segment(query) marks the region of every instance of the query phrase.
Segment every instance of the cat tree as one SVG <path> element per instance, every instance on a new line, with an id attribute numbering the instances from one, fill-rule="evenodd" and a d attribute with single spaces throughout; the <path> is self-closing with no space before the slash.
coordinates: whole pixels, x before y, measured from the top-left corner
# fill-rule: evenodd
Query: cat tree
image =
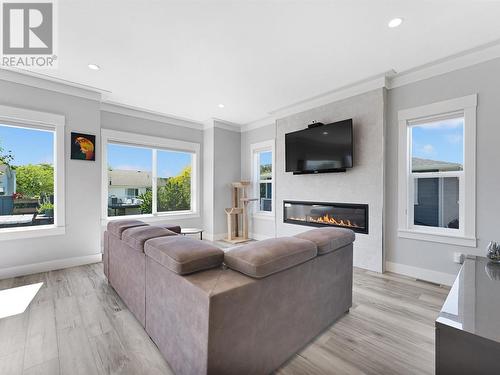
<path id="1" fill-rule="evenodd" d="M 249 181 L 240 181 L 231 183 L 232 189 L 232 207 L 224 209 L 227 215 L 228 236 L 225 240 L 232 243 L 237 243 L 249 241 L 248 232 L 248 204 L 252 201 L 258 200 L 258 198 L 248 198 L 245 190 L 249 187 L 250 183 Z"/>

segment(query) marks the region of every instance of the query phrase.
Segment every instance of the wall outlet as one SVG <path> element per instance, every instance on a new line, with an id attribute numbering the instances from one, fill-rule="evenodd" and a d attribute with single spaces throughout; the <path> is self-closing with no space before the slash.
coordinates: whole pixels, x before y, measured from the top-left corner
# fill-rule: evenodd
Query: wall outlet
<path id="1" fill-rule="evenodd" d="M 459 264 L 463 264 L 465 256 L 461 253 L 455 252 L 453 255 L 453 260 L 454 262 Z"/>

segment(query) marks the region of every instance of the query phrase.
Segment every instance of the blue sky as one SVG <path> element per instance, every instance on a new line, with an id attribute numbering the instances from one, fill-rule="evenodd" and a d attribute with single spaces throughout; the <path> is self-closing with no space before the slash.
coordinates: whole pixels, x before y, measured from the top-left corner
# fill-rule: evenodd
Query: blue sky
<path id="1" fill-rule="evenodd" d="M 53 133 L 39 130 L 5 126 L 0 124 L 0 146 L 6 151 L 11 150 L 14 156 L 14 161 L 10 164 L 15 165 L 35 164 L 44 163 L 53 164 Z"/>
<path id="2" fill-rule="evenodd" d="M 108 165 L 113 169 L 141 171 L 152 171 L 152 153 L 151 149 L 113 144 L 108 144 Z M 183 152 L 165 151 L 159 150 L 157 154 L 158 164 L 158 177 L 170 177 L 178 175 L 185 167 L 191 165 L 191 154 Z"/>
<path id="3" fill-rule="evenodd" d="M 427 124 L 412 126 L 412 157 L 457 163 L 463 164 L 463 118 L 458 119 L 451 119 Z"/>
<path id="4" fill-rule="evenodd" d="M 260 153 L 260 164 L 263 165 L 271 164 L 272 162 L 272 152 L 268 151 L 270 152 L 264 152 Z"/>
<path id="5" fill-rule="evenodd" d="M 0 124 L 0 145 L 5 151 L 12 150 L 14 157 L 13 165 L 20 165 L 46 163 L 53 164 L 53 133 L 39 130 L 4 126 Z M 108 164 L 114 169 L 121 169 L 151 171 L 152 157 L 151 149 L 111 144 L 108 147 Z M 178 175 L 183 168 L 191 164 L 191 154 L 178 152 L 166 151 L 158 151 L 158 173 L 160 177 L 169 177 Z"/>

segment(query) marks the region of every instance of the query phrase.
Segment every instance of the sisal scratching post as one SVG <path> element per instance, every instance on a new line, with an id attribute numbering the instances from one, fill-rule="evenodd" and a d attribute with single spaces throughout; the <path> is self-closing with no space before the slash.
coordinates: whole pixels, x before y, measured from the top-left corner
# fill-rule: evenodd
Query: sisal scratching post
<path id="1" fill-rule="evenodd" d="M 232 191 L 232 203 L 233 207 L 227 208 L 225 210 L 227 217 L 227 223 L 228 235 L 225 240 L 232 243 L 237 243 L 249 241 L 248 232 L 248 206 L 250 202 L 258 200 L 257 198 L 248 198 L 247 195 L 246 190 L 251 183 L 248 181 L 240 181 L 231 183 Z M 241 226 L 239 225 L 241 220 Z"/>

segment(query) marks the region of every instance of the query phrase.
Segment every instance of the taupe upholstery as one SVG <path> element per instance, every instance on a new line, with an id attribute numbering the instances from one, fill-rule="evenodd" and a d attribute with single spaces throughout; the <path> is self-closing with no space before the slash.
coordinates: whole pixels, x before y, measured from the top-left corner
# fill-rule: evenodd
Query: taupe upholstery
<path id="1" fill-rule="evenodd" d="M 145 327 L 145 263 L 146 257 L 144 253 L 132 248 L 114 235 L 108 233 L 109 239 L 109 252 L 108 279 L 110 283 L 126 305 L 140 323 Z"/>
<path id="2" fill-rule="evenodd" d="M 104 234 L 103 243 L 103 254 L 102 258 L 103 262 L 103 267 L 104 273 L 107 278 L 109 278 L 109 270 L 108 272 L 109 266 L 109 232 L 105 230 Z"/>
<path id="3" fill-rule="evenodd" d="M 163 225 L 157 225 L 159 226 L 169 230 L 177 234 L 180 234 L 181 232 L 181 227 L 177 225 L 167 224 Z"/>
<path id="4" fill-rule="evenodd" d="M 157 226 L 151 226 L 141 226 L 127 229 L 123 232 L 122 236 L 122 240 L 126 243 L 132 248 L 140 252 L 144 252 L 144 245 L 147 240 L 159 237 L 169 236 L 173 236 L 177 234 L 164 228 Z"/>
<path id="5" fill-rule="evenodd" d="M 314 242 L 318 249 L 318 255 L 322 255 L 343 247 L 353 242 L 355 238 L 355 234 L 352 230 L 343 228 L 331 228 L 325 227 L 311 230 L 295 235 L 296 238 L 308 240 Z"/>
<path id="6" fill-rule="evenodd" d="M 288 269 L 261 279 L 253 278 L 231 269 L 216 268 L 183 276 L 171 272 L 150 257 L 146 257 L 146 330 L 158 347 L 175 373 L 179 375 L 270 374 L 348 311 L 352 303 L 352 243 L 338 250 L 310 260 Z"/>
<path id="7" fill-rule="evenodd" d="M 201 241 L 183 236 L 173 236 L 169 237 L 162 237 L 148 240 L 145 244 L 145 252 L 147 256 L 176 273 L 182 275 L 216 267 L 221 266 L 224 258 L 224 252 L 220 249 L 206 242 Z"/>
<path id="8" fill-rule="evenodd" d="M 225 264 L 231 268 L 252 277 L 261 278 L 268 276 L 274 273 L 282 271 L 311 259 L 317 255 L 317 250 L 316 245 L 312 242 L 307 240 L 291 237 L 267 239 L 262 241 L 254 242 L 235 248 L 225 253 L 224 258 Z"/>
<path id="9" fill-rule="evenodd" d="M 171 268 L 184 271 L 183 264 L 189 264 L 188 270 L 194 270 L 200 254 L 216 253 L 220 258 L 220 251 L 205 248 L 202 241 L 171 235 L 145 240 L 145 254 L 110 232 L 105 232 L 105 251 L 108 255 L 106 268 L 110 283 L 136 318 L 140 321 L 175 373 L 179 375 L 228 374 L 270 374 L 345 313 L 352 304 L 352 271 L 353 247 L 352 243 L 320 256 L 313 256 L 317 250 L 313 242 L 295 237 L 279 239 L 252 244 L 253 251 L 238 250 L 228 258 L 243 256 L 244 261 L 253 262 L 252 271 L 258 270 L 255 275 L 269 275 L 263 278 L 254 278 L 229 268 L 218 267 L 183 275 L 172 272 Z M 149 231 L 129 228 L 143 240 Z"/>
<path id="10" fill-rule="evenodd" d="M 122 233 L 127 229 L 139 226 L 146 226 L 147 224 L 141 221 L 137 220 L 118 220 L 114 221 L 110 221 L 107 226 L 107 231 L 111 233 L 121 239 L 122 237 Z"/>
<path id="11" fill-rule="evenodd" d="M 108 223 L 108 229 L 104 234 L 104 252 L 103 256 L 104 270 L 109 282 L 120 296 L 130 310 L 141 324 L 145 326 L 145 256 L 142 244 L 148 239 L 160 234 L 170 236 L 176 235 L 164 228 L 152 227 L 138 220 L 119 220 Z"/>

